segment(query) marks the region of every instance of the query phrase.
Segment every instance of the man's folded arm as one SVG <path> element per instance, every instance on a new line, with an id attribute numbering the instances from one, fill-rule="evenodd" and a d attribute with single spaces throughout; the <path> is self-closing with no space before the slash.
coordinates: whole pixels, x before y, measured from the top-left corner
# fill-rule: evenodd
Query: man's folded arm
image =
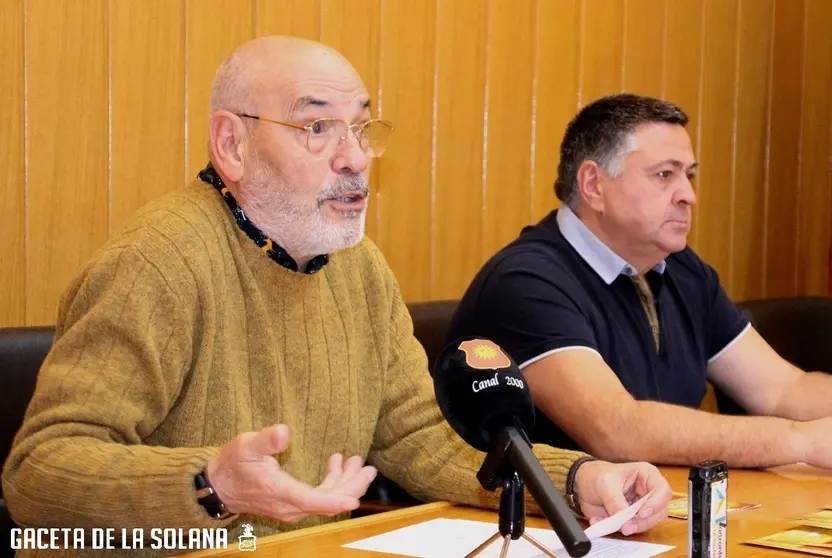
<path id="1" fill-rule="evenodd" d="M 194 476 L 219 449 L 198 447 L 175 449 L 143 445 L 143 441 L 160 425 L 177 399 L 190 366 L 194 308 L 187 309 L 156 266 L 135 249 L 125 248 L 107 250 L 74 281 L 62 300 L 54 346 L 39 372 L 37 387 L 3 472 L 3 492 L 12 516 L 21 525 L 53 527 L 201 527 L 224 525 L 210 518 L 195 498 Z"/>
<path id="2" fill-rule="evenodd" d="M 774 416 L 801 421 L 813 420 L 832 415 L 832 375 L 825 372 L 805 372 L 788 362 L 776 353 L 757 331 L 749 326 L 748 331 L 712 359 L 708 367 L 709 378 L 734 400 L 750 413 Z"/>
<path id="3" fill-rule="evenodd" d="M 523 370 L 536 404 L 544 412 L 584 449 L 600 458 L 612 461 L 644 461 L 667 464 L 688 464 L 708 459 L 718 458 L 738 467 L 766 467 L 802 461 L 802 442 L 794 422 L 774 417 L 744 417 L 720 415 L 675 405 L 650 401 L 637 401 L 626 391 L 615 374 L 598 354 L 584 350 L 563 350 L 529 365 Z"/>

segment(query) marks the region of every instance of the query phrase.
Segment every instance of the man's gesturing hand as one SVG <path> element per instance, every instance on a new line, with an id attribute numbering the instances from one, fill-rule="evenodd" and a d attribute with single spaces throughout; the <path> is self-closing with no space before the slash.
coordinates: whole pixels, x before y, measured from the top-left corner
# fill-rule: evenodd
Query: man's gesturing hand
<path id="1" fill-rule="evenodd" d="M 285 451 L 289 443 L 289 431 L 287 425 L 275 425 L 258 432 L 244 433 L 222 448 L 219 454 L 207 464 L 206 473 L 217 494 L 230 512 L 270 517 L 283 522 L 293 522 L 312 515 L 329 516 L 356 509 L 359 505 L 359 500 L 375 477 L 377 472 L 373 466 L 364 466 L 362 457 L 354 456 L 345 461 L 340 454 L 333 455 L 328 461 L 328 474 L 318 487 L 313 487 L 294 478 L 282 470 L 274 455 Z"/>

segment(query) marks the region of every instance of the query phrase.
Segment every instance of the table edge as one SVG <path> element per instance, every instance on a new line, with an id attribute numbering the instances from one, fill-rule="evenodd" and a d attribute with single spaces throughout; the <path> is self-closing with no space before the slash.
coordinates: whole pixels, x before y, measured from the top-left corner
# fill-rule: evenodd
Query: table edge
<path id="1" fill-rule="evenodd" d="M 412 506 L 386 512 L 355 518 L 327 523 L 310 527 L 279 533 L 258 539 L 258 547 L 269 545 L 276 540 L 281 542 L 311 536 L 317 535 L 331 531 L 353 528 L 424 513 L 455 506 L 456 504 L 446 501 L 440 501 Z M 232 545 L 230 539 L 228 549 L 201 550 L 178 555 L 181 558 L 202 558 L 222 556 L 239 552 L 236 547 Z"/>

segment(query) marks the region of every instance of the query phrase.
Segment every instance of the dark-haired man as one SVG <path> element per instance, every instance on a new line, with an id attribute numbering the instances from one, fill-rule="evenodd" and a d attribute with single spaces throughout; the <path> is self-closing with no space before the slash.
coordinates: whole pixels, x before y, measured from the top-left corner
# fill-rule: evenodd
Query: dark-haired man
<path id="1" fill-rule="evenodd" d="M 680 108 L 661 100 L 627 94 L 602 98 L 584 108 L 569 125 L 564 136 L 555 190 L 563 205 L 487 261 L 465 295 L 451 325 L 449 339 L 471 334 L 491 338 L 508 351 L 523 369 L 537 405 L 543 412 L 535 432 L 536 440 L 560 447 L 581 448 L 608 460 L 639 460 L 688 465 L 709 458 L 725 459 L 730 465 L 756 467 L 803 461 L 832 468 L 832 376 L 803 372 L 777 355 L 724 293 L 716 272 L 686 244 L 696 197 L 692 184 L 698 167 L 685 126 L 689 119 Z M 730 417 L 699 411 L 708 378 L 752 414 L 768 416 Z"/>

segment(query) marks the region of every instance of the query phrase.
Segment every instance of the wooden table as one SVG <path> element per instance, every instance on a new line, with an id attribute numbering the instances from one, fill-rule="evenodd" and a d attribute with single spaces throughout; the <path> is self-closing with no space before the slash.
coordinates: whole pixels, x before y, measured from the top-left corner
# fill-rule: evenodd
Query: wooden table
<path id="1" fill-rule="evenodd" d="M 832 505 L 832 471 L 824 471 L 800 465 L 795 465 L 763 471 L 730 470 L 728 492 L 731 501 L 762 504 L 760 508 L 729 514 L 727 554 L 732 558 L 767 556 L 799 557 L 808 555 L 740 544 L 745 541 L 776 532 L 788 526 L 791 519 L 827 505 Z M 312 556 L 391 556 L 342 548 L 341 545 L 434 518 L 462 518 L 496 523 L 496 512 L 476 509 L 440 502 L 279 534 L 257 539 L 257 551 L 238 552 L 236 541 L 230 541 L 228 550 L 203 551 L 186 554 L 186 558 L 233 556 L 244 558 L 304 558 Z M 676 548 L 660 556 L 668 558 L 687 557 L 687 521 L 668 517 L 666 521 L 647 533 L 629 537 L 633 540 L 672 545 Z M 687 488 L 687 469 L 662 467 L 662 471 L 674 490 L 686 492 Z M 546 528 L 548 524 L 544 518 L 528 517 L 526 526 Z"/>

